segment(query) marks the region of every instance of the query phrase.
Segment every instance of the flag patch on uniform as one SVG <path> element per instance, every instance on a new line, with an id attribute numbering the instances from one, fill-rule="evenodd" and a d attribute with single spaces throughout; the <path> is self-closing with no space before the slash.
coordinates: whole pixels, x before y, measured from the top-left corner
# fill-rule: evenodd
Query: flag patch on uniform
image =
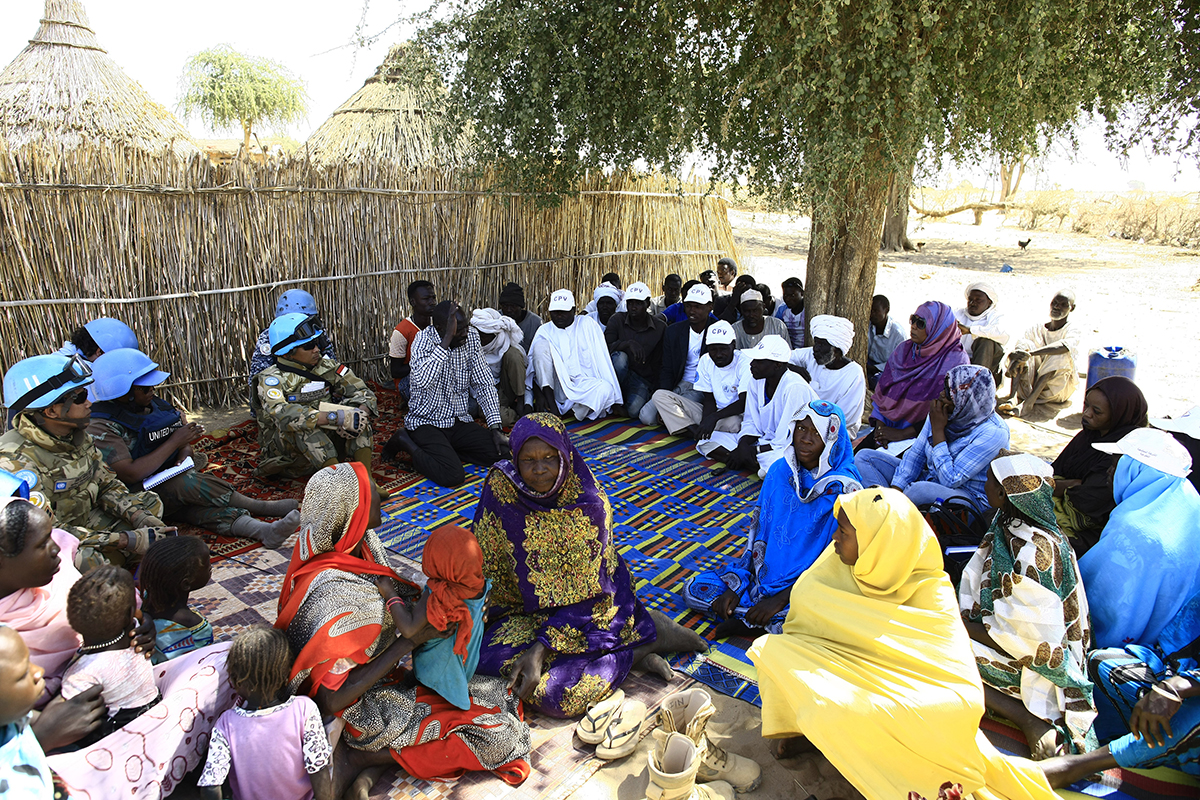
<path id="1" fill-rule="evenodd" d="M 344 364 L 339 366 L 336 372 L 339 377 L 344 377 L 349 371 L 348 366 L 347 368 Z"/>
<path id="2" fill-rule="evenodd" d="M 67 481 L 57 481 L 54 486 L 55 491 L 65 491 L 67 487 Z"/>

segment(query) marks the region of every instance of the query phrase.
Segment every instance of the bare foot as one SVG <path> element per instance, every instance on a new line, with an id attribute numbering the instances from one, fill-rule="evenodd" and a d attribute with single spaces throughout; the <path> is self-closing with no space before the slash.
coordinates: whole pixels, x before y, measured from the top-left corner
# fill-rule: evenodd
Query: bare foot
<path id="1" fill-rule="evenodd" d="M 385 766 L 373 766 L 362 770 L 342 796 L 344 800 L 368 800 L 371 789 L 386 770 Z"/>
<path id="2" fill-rule="evenodd" d="M 793 758 L 808 752 L 816 752 L 817 748 L 804 736 L 791 737 L 774 739 L 770 740 L 769 749 L 772 755 L 778 760 Z"/>
<path id="3" fill-rule="evenodd" d="M 666 660 L 656 653 L 651 653 L 644 657 L 641 661 L 639 665 L 645 672 L 656 675 L 667 682 L 671 682 L 674 676 L 674 672 Z"/>
<path id="4" fill-rule="evenodd" d="M 657 637 L 654 649 L 655 653 L 684 652 L 702 652 L 708 650 L 708 641 L 701 635 L 684 627 L 657 610 L 650 609 L 649 612 L 655 624 Z"/>
<path id="5" fill-rule="evenodd" d="M 1036 719 L 1023 728 L 1031 753 L 1030 758 L 1034 761 L 1041 761 L 1052 757 L 1060 753 L 1062 745 L 1061 737 L 1057 728 L 1042 719 Z"/>
<path id="6" fill-rule="evenodd" d="M 389 751 L 385 750 L 379 753 L 359 750 L 350 746 L 344 739 L 335 750 L 331 777 L 333 798 L 351 797 L 365 799 L 381 772 L 394 762 Z M 367 784 L 364 791 L 361 787 L 363 783 Z M 361 791 L 361 794 L 348 794 Z"/>

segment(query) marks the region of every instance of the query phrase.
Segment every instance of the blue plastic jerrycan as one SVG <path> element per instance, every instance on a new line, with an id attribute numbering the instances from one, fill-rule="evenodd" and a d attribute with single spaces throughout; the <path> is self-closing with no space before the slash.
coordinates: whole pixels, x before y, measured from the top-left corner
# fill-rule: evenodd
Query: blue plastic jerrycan
<path id="1" fill-rule="evenodd" d="M 1097 381 L 1110 376 L 1120 376 L 1134 381 L 1136 370 L 1137 357 L 1132 351 L 1119 346 L 1108 346 L 1092 350 L 1089 356 L 1086 387 L 1090 388 Z"/>

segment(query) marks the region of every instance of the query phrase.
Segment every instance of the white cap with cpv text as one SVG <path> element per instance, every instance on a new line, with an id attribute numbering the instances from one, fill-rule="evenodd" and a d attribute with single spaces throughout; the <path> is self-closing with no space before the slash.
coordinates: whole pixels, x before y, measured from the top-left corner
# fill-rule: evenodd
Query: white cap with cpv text
<path id="1" fill-rule="evenodd" d="M 551 296 L 548 311 L 568 311 L 572 310 L 577 306 L 572 291 L 561 289 L 554 292 Z"/>

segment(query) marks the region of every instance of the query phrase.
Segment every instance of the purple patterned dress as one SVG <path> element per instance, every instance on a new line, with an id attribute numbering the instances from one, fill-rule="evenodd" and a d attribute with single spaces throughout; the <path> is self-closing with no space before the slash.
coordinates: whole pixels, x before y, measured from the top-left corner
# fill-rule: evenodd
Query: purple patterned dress
<path id="1" fill-rule="evenodd" d="M 561 467 L 553 490 L 543 495 L 536 494 L 522 481 L 513 460 L 500 461 L 488 472 L 475 516 L 474 532 L 484 553 L 484 574 L 492 581 L 490 623 L 485 633 L 477 673 L 508 677 L 518 659 L 536 641 L 548 648 L 541 679 L 527 704 L 554 717 L 578 717 L 591 705 L 607 697 L 624 681 L 633 664 L 634 649 L 656 639 L 654 621 L 635 594 L 630 574 L 613 540 L 611 505 L 556 415 L 538 413 L 523 417 L 512 429 L 511 444 L 514 455 L 529 438 L 539 438 L 558 451 Z"/>

